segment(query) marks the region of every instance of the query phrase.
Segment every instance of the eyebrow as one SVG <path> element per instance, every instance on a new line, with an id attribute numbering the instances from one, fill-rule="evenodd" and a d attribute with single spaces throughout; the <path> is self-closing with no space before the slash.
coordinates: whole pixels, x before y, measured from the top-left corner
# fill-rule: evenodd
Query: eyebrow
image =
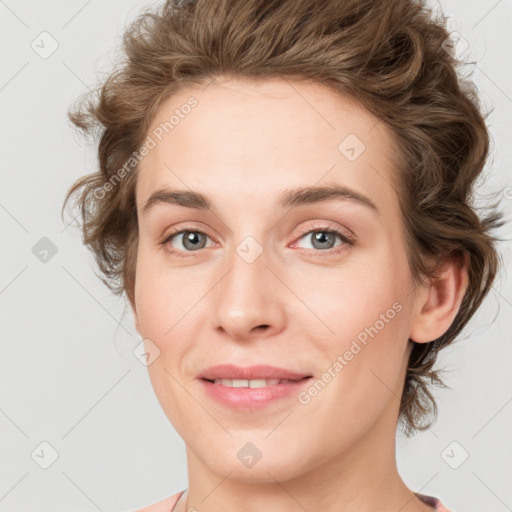
<path id="1" fill-rule="evenodd" d="M 378 213 L 380 212 L 374 202 L 367 197 L 347 187 L 340 185 L 332 185 L 328 186 L 322 186 L 296 187 L 284 190 L 280 195 L 278 203 L 281 208 L 304 206 L 331 200 L 340 200 L 351 201 L 364 206 Z M 158 204 L 166 204 L 177 205 L 189 208 L 201 210 L 211 210 L 213 205 L 209 198 L 203 194 L 195 191 L 161 189 L 152 193 L 142 209 L 142 214 L 146 213 L 154 206 Z"/>

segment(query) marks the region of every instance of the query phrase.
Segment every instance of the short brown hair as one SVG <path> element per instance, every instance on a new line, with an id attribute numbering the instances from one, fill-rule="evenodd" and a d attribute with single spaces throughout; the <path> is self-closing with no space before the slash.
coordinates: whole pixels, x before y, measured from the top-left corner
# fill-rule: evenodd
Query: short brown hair
<path id="1" fill-rule="evenodd" d="M 416 284 L 433 277 L 437 268 L 426 263 L 433 257 L 440 262 L 450 256 L 464 256 L 468 262 L 469 284 L 456 318 L 445 334 L 429 343 L 413 343 L 399 414 L 408 436 L 433 424 L 423 421 L 432 411 L 437 415 L 436 403 L 429 390 L 429 383 L 445 386 L 434 367 L 438 352 L 452 342 L 479 307 L 493 283 L 500 264 L 491 230 L 504 224 L 495 203 L 485 215 L 477 216 L 472 189 L 486 162 L 489 148 L 489 136 L 474 84 L 458 76 L 459 59 L 444 50 L 448 36 L 444 17 L 435 14 L 419 0 L 169 0 L 158 9 L 141 14 L 126 30 L 123 41 L 123 59 L 100 87 L 69 112 L 70 119 L 81 131 L 99 135 L 99 170 L 78 180 L 69 190 L 64 207 L 72 195 L 81 212 L 83 239 L 95 255 L 104 282 L 116 293 L 125 292 L 133 304 L 138 231 L 135 198 L 137 167 L 114 186 L 106 186 L 140 146 L 161 103 L 179 90 L 223 77 L 252 80 L 278 78 L 311 81 L 331 88 L 338 93 L 356 100 L 393 130 L 396 142 L 397 186 L 411 271 Z"/>

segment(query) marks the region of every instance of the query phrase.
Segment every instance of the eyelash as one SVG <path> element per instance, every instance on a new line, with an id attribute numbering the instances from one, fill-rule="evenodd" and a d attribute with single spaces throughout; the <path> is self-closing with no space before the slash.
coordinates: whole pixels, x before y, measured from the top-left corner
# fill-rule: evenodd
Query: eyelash
<path id="1" fill-rule="evenodd" d="M 309 228 L 301 233 L 297 240 L 302 239 L 305 235 L 317 232 L 328 233 L 336 235 L 341 239 L 343 243 L 333 248 L 324 250 L 305 250 L 308 251 L 313 251 L 313 253 L 328 253 L 330 255 L 335 255 L 355 245 L 355 239 L 344 234 L 337 230 L 327 226 L 310 228 Z M 173 231 L 165 237 L 163 241 L 159 243 L 162 246 L 166 246 L 174 237 L 187 231 L 196 233 L 200 233 L 208 237 L 208 235 L 194 226 L 184 226 Z M 180 258 L 186 258 L 191 256 L 182 253 L 193 253 L 199 251 L 184 251 L 172 249 L 167 247 L 168 252 Z M 313 257 L 323 257 L 319 254 L 317 254 Z"/>

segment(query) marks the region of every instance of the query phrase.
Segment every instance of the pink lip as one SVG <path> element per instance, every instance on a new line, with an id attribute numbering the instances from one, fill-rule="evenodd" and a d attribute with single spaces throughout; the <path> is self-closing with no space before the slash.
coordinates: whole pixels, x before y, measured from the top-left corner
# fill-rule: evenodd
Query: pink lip
<path id="1" fill-rule="evenodd" d="M 220 383 L 214 383 L 205 379 L 199 379 L 207 394 L 220 403 L 239 410 L 246 411 L 258 410 L 281 398 L 287 397 L 297 393 L 299 389 L 311 381 L 311 377 L 306 377 L 295 382 L 289 382 L 258 388 L 236 388 L 225 386 Z"/>
<path id="2" fill-rule="evenodd" d="M 240 367 L 230 364 L 223 364 L 211 367 L 200 373 L 197 378 L 210 380 L 221 379 L 244 379 L 248 380 L 261 379 L 282 379 L 299 380 L 312 375 L 310 374 L 296 372 L 282 368 L 265 365 L 258 365 L 246 367 Z"/>

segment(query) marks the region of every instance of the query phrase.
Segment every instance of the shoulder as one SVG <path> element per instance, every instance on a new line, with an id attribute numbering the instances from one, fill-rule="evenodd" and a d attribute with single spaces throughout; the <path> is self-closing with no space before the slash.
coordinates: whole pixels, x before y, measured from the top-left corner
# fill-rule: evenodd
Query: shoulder
<path id="1" fill-rule="evenodd" d="M 160 501 L 146 507 L 139 509 L 134 512 L 171 512 L 173 508 L 184 491 L 179 492 L 174 494 Z"/>

